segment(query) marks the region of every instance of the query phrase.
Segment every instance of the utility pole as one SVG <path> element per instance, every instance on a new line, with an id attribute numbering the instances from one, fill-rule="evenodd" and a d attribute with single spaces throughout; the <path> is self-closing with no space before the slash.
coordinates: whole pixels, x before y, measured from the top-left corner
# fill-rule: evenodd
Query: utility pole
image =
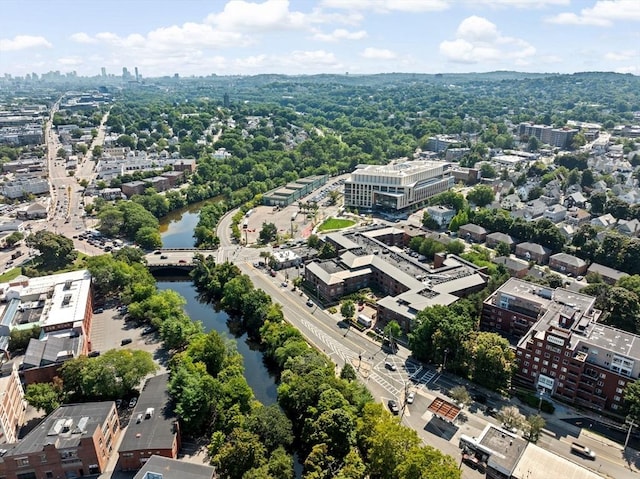
<path id="1" fill-rule="evenodd" d="M 627 447 L 634 424 L 634 420 L 632 419 L 627 421 L 629 422 L 629 428 L 627 433 L 625 442 L 624 447 L 625 451 Z"/>

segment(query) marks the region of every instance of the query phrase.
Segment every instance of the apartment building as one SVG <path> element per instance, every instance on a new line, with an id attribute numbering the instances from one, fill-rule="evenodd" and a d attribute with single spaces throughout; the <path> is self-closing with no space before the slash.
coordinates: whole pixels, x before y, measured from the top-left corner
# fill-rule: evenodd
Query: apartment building
<path id="1" fill-rule="evenodd" d="M 360 165 L 345 182 L 344 189 L 344 203 L 346 207 L 368 210 L 375 209 L 395 211 L 410 211 L 426 204 L 427 200 L 433 196 L 449 189 L 454 185 L 455 181 L 451 173 L 451 164 L 446 162 L 426 161 L 408 161 L 400 160 L 383 166 L 377 165 Z"/>
<path id="2" fill-rule="evenodd" d="M 518 133 L 520 136 L 535 137 L 542 142 L 542 143 L 561 148 L 565 148 L 569 147 L 574 136 L 577 134 L 579 130 L 574 128 L 552 128 L 551 126 L 543 125 L 537 125 L 530 123 L 520 123 L 518 127 Z"/>
<path id="3" fill-rule="evenodd" d="M 0 459 L 0 476 L 9 479 L 66 478 L 100 474 L 106 467 L 120 432 L 119 418 L 113 401 L 62 405 L 52 413 L 40 424 L 21 440 L 5 447 L 5 452 Z"/>
<path id="4" fill-rule="evenodd" d="M 18 428 L 23 425 L 24 420 L 26 405 L 24 398 L 24 391 L 19 377 L 17 364 L 13 363 L 12 367 L 9 374 L 0 378 L 0 444 L 17 442 L 18 436 Z"/>

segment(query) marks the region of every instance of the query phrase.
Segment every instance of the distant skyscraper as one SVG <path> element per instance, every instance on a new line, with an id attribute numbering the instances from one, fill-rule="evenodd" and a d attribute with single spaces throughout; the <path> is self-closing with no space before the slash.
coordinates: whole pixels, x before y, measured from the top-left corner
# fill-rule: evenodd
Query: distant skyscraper
<path id="1" fill-rule="evenodd" d="M 107 76 L 106 73 L 106 69 L 107 68 L 103 67 L 101 69 L 101 75 L 102 77 L 106 77 Z"/>
<path id="2" fill-rule="evenodd" d="M 223 105 L 226 109 L 227 108 L 230 106 L 230 101 L 229 94 L 225 92 L 223 98 Z"/>
<path id="3" fill-rule="evenodd" d="M 136 65 L 135 70 L 135 80 L 138 81 L 139 81 L 139 75 L 138 68 Z"/>
<path id="4" fill-rule="evenodd" d="M 130 78 L 130 74 L 128 71 L 127 67 L 123 67 L 122 72 L 122 76 L 123 80 L 127 80 Z"/>

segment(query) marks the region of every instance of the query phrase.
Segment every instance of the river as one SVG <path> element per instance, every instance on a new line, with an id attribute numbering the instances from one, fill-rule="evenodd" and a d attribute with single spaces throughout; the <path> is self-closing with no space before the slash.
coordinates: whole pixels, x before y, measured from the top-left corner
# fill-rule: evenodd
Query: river
<path id="1" fill-rule="evenodd" d="M 277 402 L 277 386 L 274 375 L 264 366 L 262 353 L 247 339 L 246 334 L 236 338 L 237 350 L 242 356 L 244 361 L 245 377 L 256 397 L 263 405 L 270 405 Z M 215 330 L 228 338 L 234 338 L 227 325 L 228 315 L 223 311 L 216 311 L 212 305 L 199 301 L 195 288 L 190 280 L 167 281 L 159 278 L 156 284 L 160 290 L 174 290 L 186 299 L 185 310 L 192 320 L 202 322 L 206 331 Z M 198 211 L 206 203 L 198 203 L 172 213 L 160 221 L 160 229 L 164 248 L 192 248 L 194 244 L 193 231 L 198 221 Z"/>

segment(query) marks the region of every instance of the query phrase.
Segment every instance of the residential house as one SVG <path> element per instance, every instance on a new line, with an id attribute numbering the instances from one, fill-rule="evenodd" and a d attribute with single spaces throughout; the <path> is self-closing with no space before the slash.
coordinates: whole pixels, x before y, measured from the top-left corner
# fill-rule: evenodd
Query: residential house
<path id="1" fill-rule="evenodd" d="M 496 232 L 486 235 L 486 246 L 490 248 L 495 248 L 500 242 L 505 243 L 509 246 L 512 252 L 515 247 L 516 242 L 510 235 L 503 233 L 499 232 Z"/>
<path id="2" fill-rule="evenodd" d="M 566 218 L 565 219 L 566 223 L 578 227 L 584 224 L 588 223 L 591 218 L 590 212 L 580 208 L 572 207 L 568 209 Z"/>
<path id="3" fill-rule="evenodd" d="M 566 253 L 557 253 L 549 257 L 549 267 L 554 270 L 566 274 L 570 273 L 574 276 L 584 275 L 587 270 L 587 263 L 582 259 Z"/>
<path id="4" fill-rule="evenodd" d="M 509 256 L 500 256 L 495 258 L 491 260 L 495 264 L 502 265 L 507 270 L 511 277 L 515 277 L 521 279 L 528 275 L 529 270 L 529 266 L 528 262 Z"/>
<path id="5" fill-rule="evenodd" d="M 569 195 L 565 198 L 565 206 L 568 208 L 576 207 L 580 208 L 584 208 L 587 202 L 587 198 L 580 192 L 576 192 Z"/>
<path id="6" fill-rule="evenodd" d="M 605 283 L 612 285 L 616 283 L 620 279 L 624 277 L 629 276 L 628 274 L 612 268 L 602 265 L 598 263 L 593 263 L 587 268 L 587 273 L 594 273 L 600 275 Z"/>
<path id="7" fill-rule="evenodd" d="M 515 194 L 510 194 L 506 196 L 500 200 L 500 207 L 506 210 L 520 209 L 523 207 L 523 203 L 518 195 L 514 193 Z"/>
<path id="8" fill-rule="evenodd" d="M 459 238 L 478 243 L 484 243 L 486 239 L 487 234 L 487 230 L 481 226 L 469 223 L 460 227 L 458 233 Z"/>
<path id="9" fill-rule="evenodd" d="M 456 214 L 456 210 L 454 209 L 439 205 L 435 206 L 428 206 L 426 209 L 427 212 L 432 219 L 437 222 L 440 227 L 447 227 L 450 223 L 453 218 Z"/>
<path id="10" fill-rule="evenodd" d="M 548 248 L 546 248 L 539 244 L 530 242 L 525 242 L 517 245 L 515 251 L 516 256 L 527 261 L 533 261 L 539 264 L 547 264 L 550 256 L 551 252 Z"/>
<path id="11" fill-rule="evenodd" d="M 577 228 L 570 224 L 563 224 L 558 226 L 558 228 L 560 232 L 563 237 L 567 242 L 571 240 L 575 234 L 577 230 Z"/>
<path id="12" fill-rule="evenodd" d="M 543 214 L 543 217 L 555 223 L 559 223 L 565 219 L 567 213 L 567 209 L 563 206 L 559 204 L 554 204 L 546 208 Z"/>
<path id="13" fill-rule="evenodd" d="M 633 237 L 637 237 L 640 233 L 640 222 L 635 218 L 631 220 L 619 220 L 617 226 L 617 231 L 626 236 Z"/>
<path id="14" fill-rule="evenodd" d="M 123 194 L 130 198 L 134 195 L 139 195 L 143 194 L 145 190 L 148 186 L 147 182 L 136 180 L 138 181 L 133 181 L 121 184 L 121 190 Z"/>
<path id="15" fill-rule="evenodd" d="M 34 203 L 30 205 L 25 209 L 17 211 L 16 217 L 22 219 L 30 219 L 28 220 L 37 219 L 42 219 L 47 217 L 48 213 L 46 207 L 39 203 Z"/>
<path id="16" fill-rule="evenodd" d="M 537 199 L 527 203 L 525 210 L 528 214 L 530 218 L 534 219 L 542 216 L 547 208 L 547 205 L 543 202 Z"/>
<path id="17" fill-rule="evenodd" d="M 589 222 L 593 226 L 607 229 L 607 228 L 611 227 L 616 224 L 617 220 L 609 212 L 598 217 L 594 218 Z"/>
<path id="18" fill-rule="evenodd" d="M 67 478 L 101 474 L 105 470 L 120 432 L 119 418 L 113 401 L 105 401 L 63 405 L 50 414 L 35 428 L 19 441 L 6 446 L 0 462 L 0 477 L 25 479 L 32 478 Z"/>

